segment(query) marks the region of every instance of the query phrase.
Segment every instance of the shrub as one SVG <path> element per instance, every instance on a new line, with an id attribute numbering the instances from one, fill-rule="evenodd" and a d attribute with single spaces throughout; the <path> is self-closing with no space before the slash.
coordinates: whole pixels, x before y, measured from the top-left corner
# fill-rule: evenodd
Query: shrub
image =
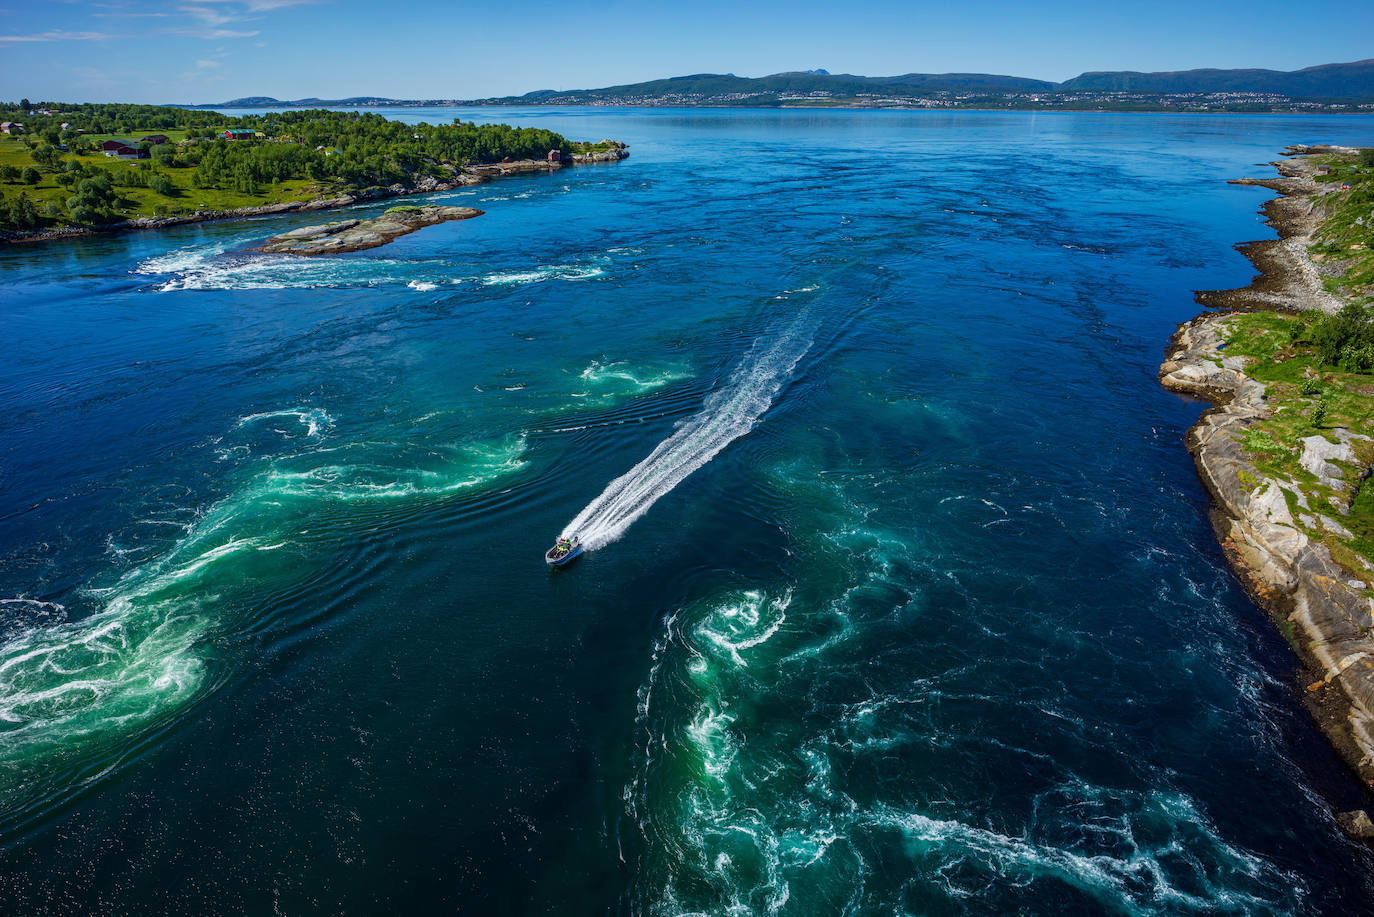
<path id="1" fill-rule="evenodd" d="M 1338 366 L 1352 372 L 1366 372 L 1374 367 L 1374 311 L 1368 306 L 1350 302 L 1335 315 L 1324 315 L 1314 321 L 1311 327 L 1311 340 L 1320 364 Z"/>
<path id="2" fill-rule="evenodd" d="M 25 184 L 34 185 L 38 184 L 41 179 L 41 176 L 37 169 L 31 166 L 26 166 L 21 173 L 21 179 Z"/>
<path id="3" fill-rule="evenodd" d="M 1245 449 L 1249 451 L 1273 454 L 1283 453 L 1287 450 L 1273 439 L 1272 435 L 1266 431 L 1252 429 L 1246 432 L 1244 443 Z"/>
<path id="4" fill-rule="evenodd" d="M 1310 416 L 1311 423 L 1314 428 L 1320 426 L 1327 416 L 1329 412 L 1329 400 L 1324 397 L 1319 399 L 1314 407 Z"/>
<path id="5" fill-rule="evenodd" d="M 1341 368 L 1351 372 L 1367 372 L 1374 367 L 1374 344 L 1349 342 L 1342 347 L 1339 362 Z"/>

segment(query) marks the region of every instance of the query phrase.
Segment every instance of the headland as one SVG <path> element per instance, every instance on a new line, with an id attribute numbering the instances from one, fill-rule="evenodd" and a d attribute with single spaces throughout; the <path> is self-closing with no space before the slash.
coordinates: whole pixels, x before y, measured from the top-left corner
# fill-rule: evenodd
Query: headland
<path id="1" fill-rule="evenodd" d="M 1279 192 L 1262 210 L 1279 238 L 1237 246 L 1261 272 L 1247 288 L 1198 293 L 1198 302 L 1213 309 L 1178 327 L 1159 373 L 1164 386 L 1214 403 L 1186 436 L 1201 479 L 1214 499 L 1213 522 L 1227 557 L 1253 596 L 1268 612 L 1307 668 L 1300 687 L 1306 703 L 1325 733 L 1366 786 L 1374 787 L 1374 483 L 1368 478 L 1374 459 L 1374 262 L 1368 239 L 1374 231 L 1374 154 L 1346 147 L 1304 146 L 1286 149 L 1289 159 L 1275 163 L 1279 177 L 1235 180 Z M 1374 825 L 1364 809 L 1338 816 L 1351 835 L 1374 839 Z"/>

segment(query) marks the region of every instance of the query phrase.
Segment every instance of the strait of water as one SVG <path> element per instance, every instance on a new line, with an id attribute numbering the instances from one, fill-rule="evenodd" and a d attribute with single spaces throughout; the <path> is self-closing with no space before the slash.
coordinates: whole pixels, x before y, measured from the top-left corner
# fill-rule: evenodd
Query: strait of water
<path id="1" fill-rule="evenodd" d="M 1197 313 L 1191 290 L 1244 284 L 1253 273 L 1231 244 L 1270 235 L 1254 212 L 1268 192 L 1225 185 L 1297 142 L 1374 143 L 1374 121 L 1334 117 L 802 111 L 458 110 L 389 112 L 409 120 L 496 119 L 633 144 L 626 162 L 505 180 L 433 198 L 485 209 L 483 218 L 433 227 L 371 252 L 307 261 L 250 253 L 253 242 L 321 217 L 280 217 L 0 250 L 0 902 L 3 913 L 1229 914 L 1359 913 L 1371 901 L 1370 854 L 1342 838 L 1329 813 L 1366 800 L 1298 703 L 1295 659 L 1226 569 L 1182 435 L 1203 407 L 1160 390 L 1155 371 L 1174 324 Z M 578 531 L 594 550 L 554 573 L 540 556 L 558 533 Z"/>

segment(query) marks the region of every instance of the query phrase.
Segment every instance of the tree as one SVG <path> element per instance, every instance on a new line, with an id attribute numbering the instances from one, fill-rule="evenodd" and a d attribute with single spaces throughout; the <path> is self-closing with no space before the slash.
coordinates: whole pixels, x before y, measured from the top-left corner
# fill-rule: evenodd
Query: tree
<path id="1" fill-rule="evenodd" d="M 4 164 L 0 166 L 0 181 L 7 183 L 14 183 L 18 181 L 20 177 L 20 170 L 16 167 L 10 164 Z"/>
<path id="2" fill-rule="evenodd" d="M 39 183 L 41 176 L 37 169 L 31 166 L 27 166 L 22 170 L 21 175 L 24 184 L 35 185 Z"/>
<path id="3" fill-rule="evenodd" d="M 52 169 L 60 158 L 60 153 L 54 146 L 45 144 L 32 152 L 32 157 L 36 163 Z"/>
<path id="4" fill-rule="evenodd" d="M 153 191 L 164 196 L 174 196 L 177 192 L 176 186 L 169 177 L 161 173 L 154 173 L 148 181 L 148 187 Z"/>
<path id="5" fill-rule="evenodd" d="M 29 99 L 25 98 L 20 101 L 20 106 L 25 113 L 28 113 L 31 109 L 31 104 Z"/>
<path id="6" fill-rule="evenodd" d="M 21 192 L 15 199 L 10 202 L 8 209 L 8 222 L 16 228 L 27 229 L 35 227 L 38 223 L 38 214 L 32 202 L 25 193 Z"/>
<path id="7" fill-rule="evenodd" d="M 67 208 L 69 215 L 74 222 L 87 225 L 107 221 L 115 217 L 118 200 L 109 177 L 103 173 L 82 179 L 76 186 L 76 194 L 67 200 Z"/>

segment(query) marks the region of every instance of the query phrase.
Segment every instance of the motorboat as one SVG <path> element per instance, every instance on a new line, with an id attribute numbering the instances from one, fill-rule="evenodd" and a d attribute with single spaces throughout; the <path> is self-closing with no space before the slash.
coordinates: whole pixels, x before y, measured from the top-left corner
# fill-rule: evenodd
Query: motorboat
<path id="1" fill-rule="evenodd" d="M 555 566 L 564 565 L 582 553 L 584 547 L 576 534 L 569 537 L 560 537 L 556 540 L 555 545 L 548 550 L 545 555 L 546 563 Z"/>

